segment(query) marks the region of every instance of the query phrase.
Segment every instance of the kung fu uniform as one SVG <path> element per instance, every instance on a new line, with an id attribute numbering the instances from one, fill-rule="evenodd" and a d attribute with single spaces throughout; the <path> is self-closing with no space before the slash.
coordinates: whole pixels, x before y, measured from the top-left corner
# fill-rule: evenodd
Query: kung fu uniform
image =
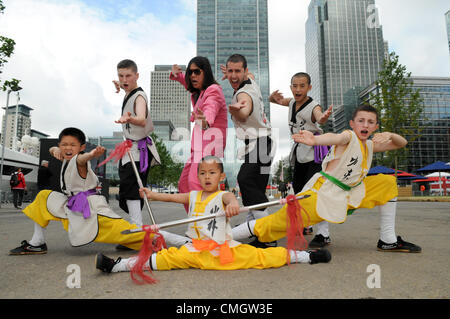
<path id="1" fill-rule="evenodd" d="M 35 200 L 28 206 L 23 211 L 27 216 L 41 226 L 45 228 L 50 221 L 61 221 L 64 228 L 68 233 L 70 244 L 75 247 L 85 245 L 92 242 L 96 242 L 120 244 L 136 250 L 140 249 L 144 236 L 142 233 L 138 235 L 122 235 L 121 231 L 128 229 L 136 228 L 136 225 L 132 225 L 113 212 L 107 203 L 105 197 L 99 194 L 95 191 L 99 180 L 91 168 L 90 162 L 87 163 L 87 174 L 86 178 L 82 178 L 79 174 L 76 161 L 78 156 L 77 154 L 68 162 L 64 159 L 62 167 L 60 180 L 63 193 L 48 190 L 44 190 L 38 193 Z M 76 208 L 70 205 L 74 203 L 79 207 L 84 207 L 84 210 L 78 209 L 72 212 L 68 205 L 74 209 Z"/>
<path id="2" fill-rule="evenodd" d="M 294 193 L 299 193 L 314 174 L 321 170 L 321 164 L 315 162 L 314 155 L 314 147 L 312 146 L 294 142 L 289 156 L 290 164 L 294 169 L 293 184 Z M 312 122 L 312 116 L 314 108 L 319 105 L 316 101 L 309 97 L 307 101 L 296 110 L 296 103 L 295 99 L 291 99 L 289 106 L 289 110 L 288 114 L 289 118 L 289 124 L 291 135 L 299 132 L 299 130 L 306 130 L 316 134 L 323 134 L 323 131 L 317 122 Z"/>
<path id="3" fill-rule="evenodd" d="M 256 268 L 261 269 L 265 268 L 280 267 L 286 264 L 287 260 L 287 250 L 283 247 L 274 247 L 265 249 L 257 248 L 246 244 L 242 244 L 232 239 L 231 227 L 225 216 L 212 219 L 191 223 L 188 225 L 187 236 L 193 239 L 193 243 L 187 243 L 179 248 L 173 247 L 159 251 L 150 258 L 150 264 L 153 269 L 162 270 L 194 268 L 204 269 L 225 270 Z M 188 217 L 200 217 L 209 214 L 224 212 L 224 208 L 222 198 L 225 192 L 219 191 L 208 196 L 205 200 L 201 201 L 202 191 L 190 191 Z"/>
<path id="4" fill-rule="evenodd" d="M 237 96 L 241 93 L 246 93 L 252 98 L 253 109 L 246 121 L 242 122 L 238 121 L 232 117 L 236 130 L 236 137 L 244 141 L 245 146 L 238 151 L 238 157 L 244 160 L 237 177 L 242 197 L 243 206 L 247 206 L 267 202 L 268 200 L 265 193 L 269 177 L 272 158 L 271 151 L 273 142 L 271 138 L 271 126 L 265 115 L 263 101 L 260 89 L 253 80 L 249 79 L 242 83 L 240 87 L 233 95 L 232 104 L 237 103 Z"/>
<path id="5" fill-rule="evenodd" d="M 398 195 L 398 190 L 395 177 L 381 174 L 366 177 L 371 164 L 373 152 L 373 142 L 367 139 L 365 147 L 353 131 L 349 131 L 351 135 L 351 139 L 344 152 L 338 157 L 335 153 L 335 146 L 332 147 L 322 163 L 322 171 L 314 175 L 300 194 L 307 194 L 311 196 L 298 201 L 305 211 L 302 210 L 302 217 L 305 227 L 316 224 L 325 220 L 334 223 L 343 223 L 346 219 L 348 211 L 352 211 L 358 208 L 370 208 L 383 205 Z M 256 220 L 255 233 L 261 241 L 270 241 L 277 240 L 286 236 L 286 204 L 278 211 L 266 217 Z M 326 170 L 328 163 L 335 159 L 340 159 L 339 163 L 333 170 L 322 175 Z"/>
<path id="6" fill-rule="evenodd" d="M 128 123 L 122 125 L 123 133 L 126 138 L 134 142 L 130 151 L 136 163 L 140 177 L 145 187 L 150 167 L 160 164 L 160 159 L 155 144 L 149 135 L 153 130 L 153 123 L 148 112 L 148 107 L 146 113 L 146 123 L 144 127 L 139 126 Z M 119 193 L 119 205 L 124 211 L 128 213 L 128 208 L 125 200 L 141 200 L 141 210 L 143 206 L 143 201 L 140 197 L 139 192 L 139 188 L 134 170 L 131 164 L 127 153 L 119 162 L 119 176 L 120 180 Z M 144 91 L 139 87 L 129 93 L 124 100 L 122 108 L 122 115 L 129 111 L 132 116 L 136 116 L 135 107 L 135 101 L 138 96 L 142 96 L 148 105 L 147 97 Z"/>

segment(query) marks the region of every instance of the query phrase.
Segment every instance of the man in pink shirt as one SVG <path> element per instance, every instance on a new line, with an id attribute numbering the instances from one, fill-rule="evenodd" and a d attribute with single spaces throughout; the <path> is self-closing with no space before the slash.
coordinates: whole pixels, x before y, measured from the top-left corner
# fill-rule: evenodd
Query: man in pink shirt
<path id="1" fill-rule="evenodd" d="M 173 65 L 170 79 L 180 82 L 191 94 L 191 98 L 193 109 L 190 120 L 195 123 L 193 130 L 191 141 L 191 156 L 185 165 L 179 180 L 178 187 L 180 193 L 185 193 L 195 190 L 202 190 L 197 175 L 198 164 L 202 158 L 208 155 L 214 155 L 220 158 L 224 157 L 224 151 L 226 144 L 227 116 L 227 108 L 225 98 L 221 86 L 216 82 L 208 58 L 197 56 L 190 60 L 185 75 L 177 64 Z M 188 211 L 187 205 L 185 205 L 186 211 Z"/>

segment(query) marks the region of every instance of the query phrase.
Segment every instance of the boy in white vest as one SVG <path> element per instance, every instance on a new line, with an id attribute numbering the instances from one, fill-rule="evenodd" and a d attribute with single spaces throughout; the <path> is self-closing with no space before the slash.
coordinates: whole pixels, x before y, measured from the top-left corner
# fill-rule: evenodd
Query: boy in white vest
<path id="1" fill-rule="evenodd" d="M 255 268 L 260 269 L 284 266 L 287 262 L 294 263 L 310 263 L 329 262 L 332 256 L 326 249 L 307 251 L 288 251 L 283 247 L 275 247 L 264 249 L 241 243 L 233 240 L 229 218 L 239 213 L 239 205 L 235 196 L 230 192 L 226 192 L 218 190 L 219 182 L 225 178 L 222 161 L 214 156 L 207 156 L 200 161 L 198 169 L 198 177 L 203 190 L 179 194 L 171 194 L 155 193 L 145 188 L 140 190 L 142 196 L 147 196 L 148 199 L 185 204 L 189 206 L 188 217 L 199 217 L 214 213 L 225 212 L 226 216 L 190 223 L 186 232 L 188 242 L 179 248 L 171 247 L 152 254 L 144 266 L 154 270 L 184 269 L 191 268 L 223 270 L 229 270 Z M 115 272 L 130 271 L 138 257 L 112 259 L 98 253 L 96 260 L 96 268 L 105 272 Z"/>
<path id="2" fill-rule="evenodd" d="M 395 177 L 386 175 L 367 176 L 372 160 L 373 152 L 381 152 L 403 148 L 408 143 L 405 139 L 397 134 L 389 132 L 376 133 L 371 141 L 369 137 L 378 129 L 378 117 L 377 110 L 369 105 L 361 105 L 354 111 L 350 125 L 353 130 L 347 130 L 339 134 L 328 133 L 316 136 L 308 131 L 301 131 L 293 136 L 295 142 L 313 146 L 318 145 L 333 145 L 322 164 L 322 171 L 313 176 L 300 194 L 311 196 L 298 201 L 302 208 L 302 219 L 307 227 L 325 221 L 336 223 L 343 223 L 346 219 L 348 212 L 359 208 L 372 208 L 379 205 L 380 215 L 380 238 L 377 245 L 378 250 L 385 251 L 408 252 L 421 252 L 421 247 L 404 241 L 395 232 L 395 220 L 398 190 Z M 233 236 L 237 239 L 255 235 L 262 241 L 277 240 L 286 236 L 286 205 L 278 211 L 266 217 L 239 225 L 233 229 Z"/>
<path id="3" fill-rule="evenodd" d="M 117 64 L 117 69 L 119 81 L 113 81 L 119 93 L 121 87 L 125 91 L 125 95 L 122 107 L 122 116 L 115 122 L 122 125 L 123 133 L 126 138 L 133 141 L 131 152 L 137 166 L 141 180 L 146 184 L 150 167 L 160 164 L 160 159 L 154 142 L 149 135 L 153 130 L 153 123 L 149 113 L 147 96 L 143 90 L 137 83 L 139 75 L 136 63 L 131 60 L 123 60 Z M 142 213 L 143 201 L 139 195 L 139 188 L 135 173 L 130 162 L 129 156 L 127 154 L 119 161 L 119 176 L 120 180 L 119 195 L 119 207 L 129 214 L 132 223 L 141 226 L 142 224 Z"/>
<path id="4" fill-rule="evenodd" d="M 269 98 L 270 102 L 289 107 L 288 116 L 288 123 L 290 130 L 291 136 L 297 133 L 301 130 L 306 130 L 311 132 L 315 135 L 323 134 L 323 129 L 319 126 L 326 123 L 332 111 L 332 105 L 324 112 L 318 102 L 312 99 L 308 94 L 312 87 L 310 75 L 301 71 L 292 76 L 290 88 L 294 98 L 284 98 L 282 94 L 277 90 L 272 93 Z M 313 175 L 321 170 L 321 164 L 323 159 L 326 155 L 328 150 L 326 146 L 311 146 L 299 143 L 293 143 L 289 158 L 291 167 L 293 167 L 293 189 L 295 194 L 300 193 L 303 188 Z M 330 241 L 329 236 L 318 233 L 310 243 L 310 247 L 314 247 L 316 241 L 322 242 L 328 244 Z M 312 226 L 304 229 L 303 234 L 312 234 Z"/>
<path id="5" fill-rule="evenodd" d="M 236 130 L 236 137 L 244 142 L 245 146 L 238 151 L 238 157 L 244 161 L 240 168 L 237 179 L 242 197 L 242 202 L 244 206 L 248 206 L 267 202 L 266 189 L 268 183 L 273 155 L 274 143 L 271 137 L 271 125 L 266 116 L 264 110 L 264 104 L 260 89 L 255 80 L 250 77 L 245 57 L 239 54 L 233 54 L 228 58 L 226 63 L 225 74 L 234 92 L 229 111 Z M 266 216 L 268 212 L 264 211 L 252 211 L 248 213 L 247 220 L 255 219 Z M 251 243 L 257 247 L 276 246 L 276 242 L 268 243 L 261 243 L 256 239 Z"/>
<path id="6" fill-rule="evenodd" d="M 60 183 L 62 192 L 47 190 L 40 191 L 33 202 L 22 211 L 34 222 L 34 232 L 30 241 L 23 240 L 20 246 L 10 251 L 10 255 L 20 255 L 47 254 L 47 247 L 45 237 L 45 230 L 50 221 L 60 221 L 68 234 L 70 243 L 74 248 L 94 242 L 120 244 L 131 249 L 140 250 L 144 236 L 143 232 L 130 235 L 120 234 L 124 230 L 135 228 L 136 226 L 123 219 L 110 208 L 104 196 L 97 192 L 98 179 L 91 167 L 90 160 L 100 157 L 105 151 L 104 147 L 98 146 L 89 152 L 84 152 L 86 147 L 86 136 L 79 128 L 68 127 L 60 132 L 58 142 L 58 146 L 50 148 L 49 152 L 54 158 L 63 161 L 60 176 Z M 179 245 L 184 242 L 182 236 L 162 231 L 161 233 L 169 245 Z"/>

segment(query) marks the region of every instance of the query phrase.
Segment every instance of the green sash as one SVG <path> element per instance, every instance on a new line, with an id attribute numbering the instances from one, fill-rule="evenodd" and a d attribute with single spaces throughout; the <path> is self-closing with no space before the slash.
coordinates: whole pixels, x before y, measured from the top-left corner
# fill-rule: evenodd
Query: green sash
<path id="1" fill-rule="evenodd" d="M 349 186 L 341 182 L 341 181 L 334 177 L 328 174 L 323 171 L 320 171 L 321 176 L 322 175 L 331 182 L 345 191 L 349 191 L 353 188 L 357 187 L 358 186 L 362 183 L 362 181 L 357 184 L 358 185 L 353 186 Z M 347 215 L 351 215 L 356 209 L 352 209 L 347 211 Z"/>

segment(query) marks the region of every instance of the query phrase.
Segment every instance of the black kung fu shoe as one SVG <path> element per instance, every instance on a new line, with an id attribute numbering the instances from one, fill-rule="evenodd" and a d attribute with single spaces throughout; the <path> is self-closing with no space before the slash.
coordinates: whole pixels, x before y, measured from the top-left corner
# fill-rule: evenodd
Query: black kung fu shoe
<path id="1" fill-rule="evenodd" d="M 11 250 L 10 249 L 9 255 L 29 255 L 46 254 L 47 252 L 47 246 L 45 243 L 41 245 L 37 246 L 33 246 L 29 244 L 26 240 L 21 241 L 21 246 L 15 248 Z"/>
<path id="2" fill-rule="evenodd" d="M 119 258 L 115 261 L 113 259 L 106 256 L 100 253 L 96 255 L 96 268 L 102 271 L 107 273 L 111 273 L 112 270 L 115 265 L 121 261 L 121 257 L 117 257 Z"/>
<path id="3" fill-rule="evenodd" d="M 377 248 L 379 251 L 390 252 L 397 252 L 416 253 L 420 253 L 422 249 L 418 246 L 412 243 L 407 242 L 402 240 L 401 236 L 397 236 L 397 242 L 390 244 L 384 242 L 380 240 L 378 241 Z"/>

